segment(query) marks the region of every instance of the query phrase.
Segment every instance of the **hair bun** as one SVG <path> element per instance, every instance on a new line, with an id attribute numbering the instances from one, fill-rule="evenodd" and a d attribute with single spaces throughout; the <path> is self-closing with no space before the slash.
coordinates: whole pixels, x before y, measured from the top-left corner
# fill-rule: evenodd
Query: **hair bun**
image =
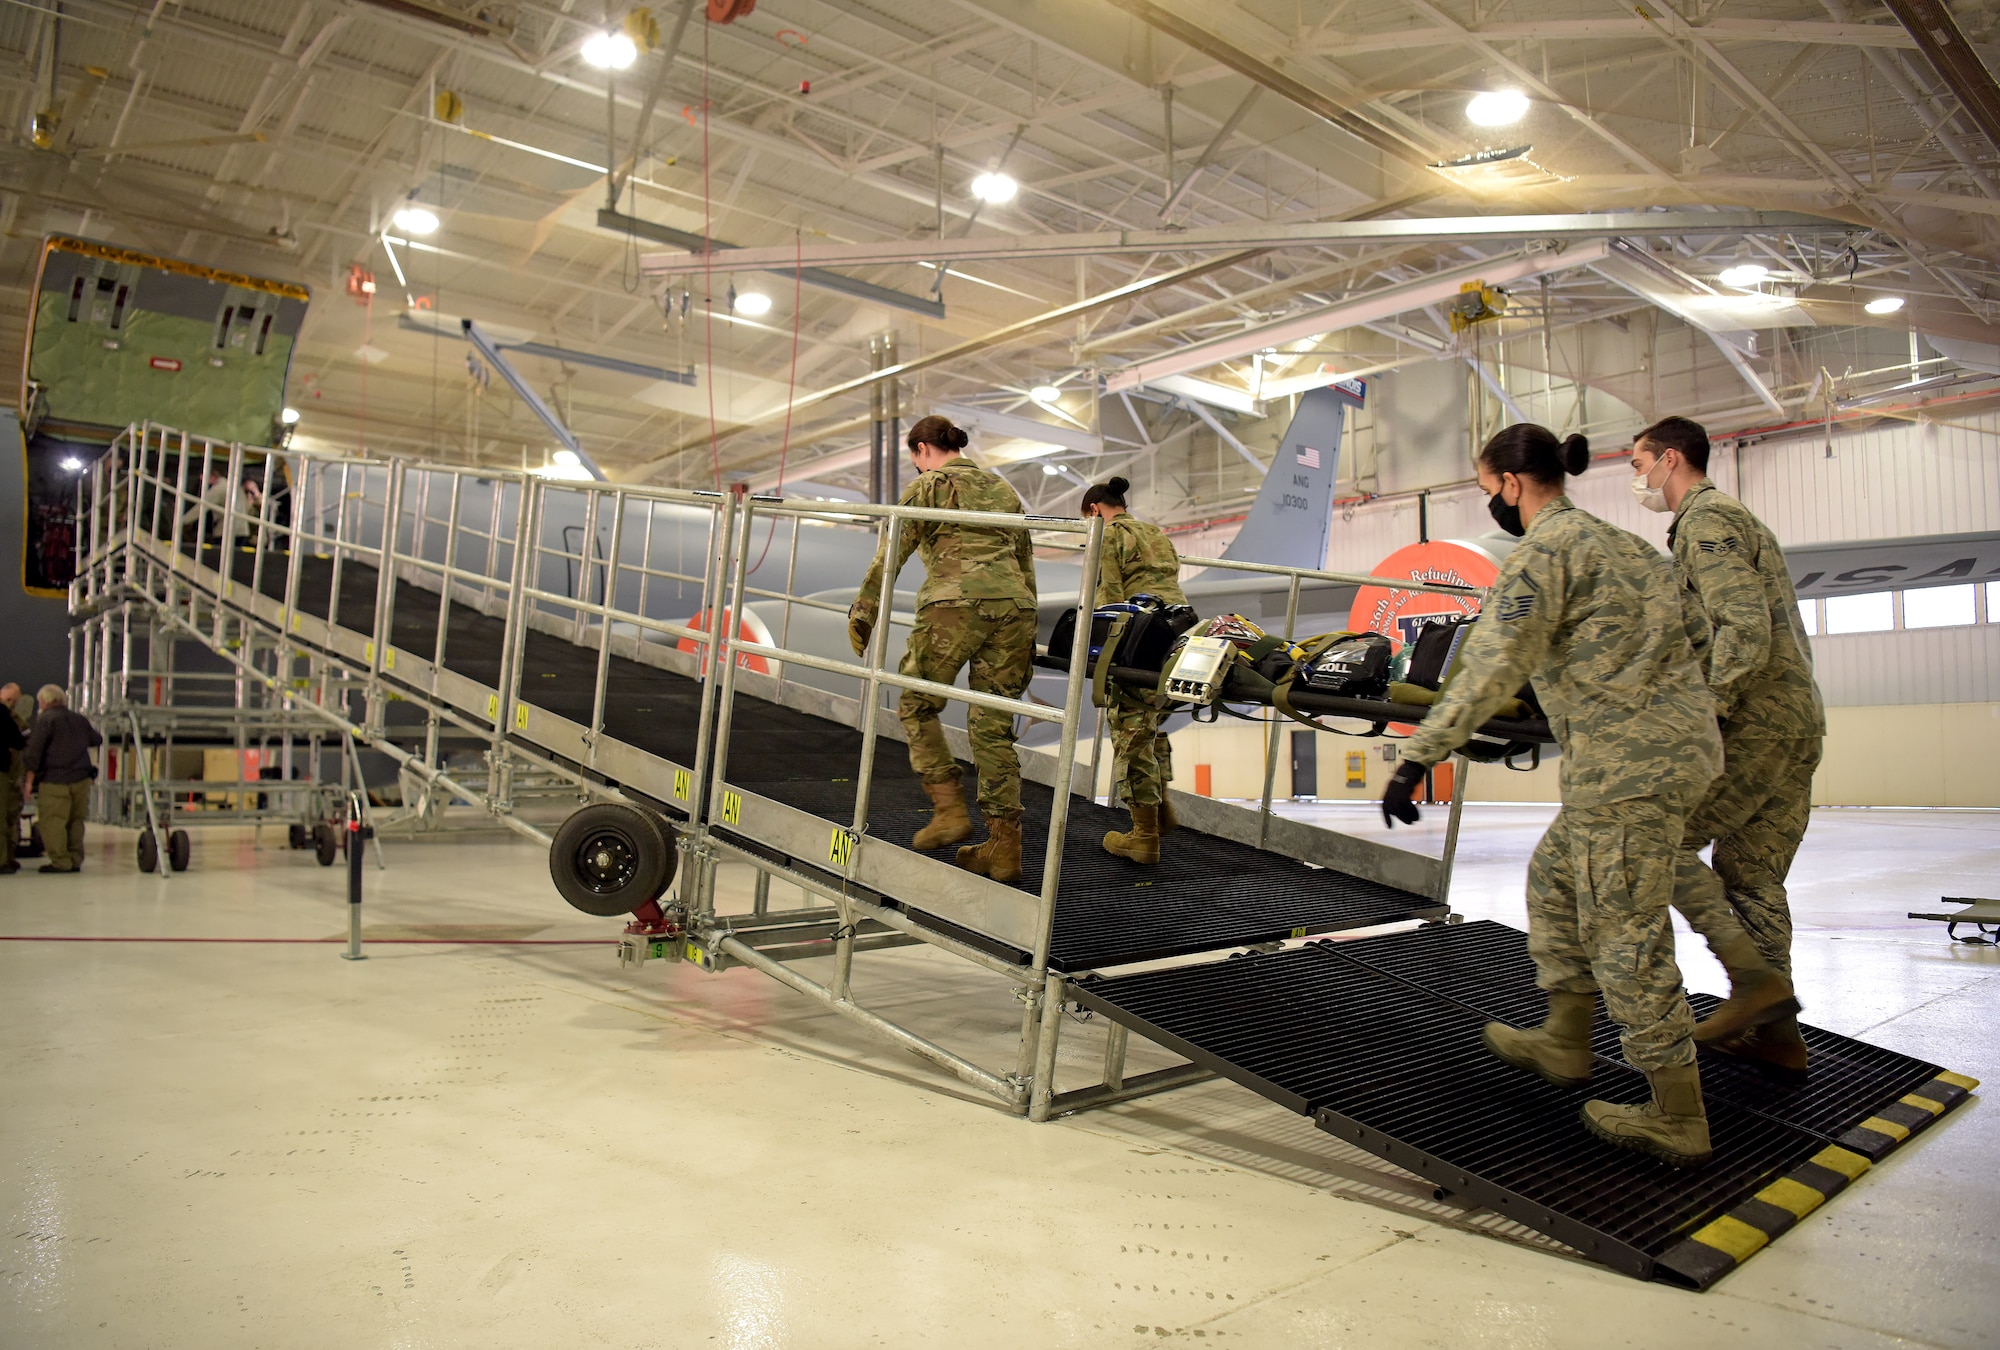
<path id="1" fill-rule="evenodd" d="M 951 430 L 950 436 L 952 448 L 963 449 L 969 445 L 969 435 L 965 430 L 954 426 Z"/>
<path id="2" fill-rule="evenodd" d="M 1581 475 L 1590 463 L 1590 449 L 1587 437 L 1580 433 L 1569 435 L 1562 443 L 1563 468 L 1571 476 Z"/>
<path id="3" fill-rule="evenodd" d="M 1130 487 L 1129 479 L 1114 476 L 1107 481 L 1106 485 L 1112 497 L 1122 500 Z"/>

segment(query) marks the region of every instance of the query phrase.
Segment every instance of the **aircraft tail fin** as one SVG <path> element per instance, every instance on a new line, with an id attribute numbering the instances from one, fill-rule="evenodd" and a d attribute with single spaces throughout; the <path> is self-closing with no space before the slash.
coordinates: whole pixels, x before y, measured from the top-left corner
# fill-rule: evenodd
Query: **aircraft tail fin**
<path id="1" fill-rule="evenodd" d="M 1357 379 L 1305 391 L 1242 528 L 1223 554 L 1225 559 L 1313 569 L 1324 568 L 1327 556 L 1334 490 L 1347 408 L 1363 406 L 1366 385 Z M 1242 575 L 1212 570 L 1214 579 Z"/>

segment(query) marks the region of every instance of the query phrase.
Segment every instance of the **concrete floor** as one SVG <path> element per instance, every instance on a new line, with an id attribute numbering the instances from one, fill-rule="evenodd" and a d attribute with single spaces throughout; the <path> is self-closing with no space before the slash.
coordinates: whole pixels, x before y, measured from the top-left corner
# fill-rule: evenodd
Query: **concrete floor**
<path id="1" fill-rule="evenodd" d="M 1427 1188 L 1231 1084 L 1211 1083 L 1040 1127 L 1003 1115 L 909 1055 L 879 1045 L 761 976 L 656 963 L 621 971 L 605 939 L 617 925 L 573 914 L 554 897 L 537 850 L 500 834 L 389 844 L 389 871 L 369 871 L 368 931 L 378 941 L 361 964 L 339 960 L 344 874 L 233 829 L 197 833 L 193 871 L 165 882 L 135 872 L 130 833 L 94 830 L 83 875 L 0 881 L 0 1347 L 1119 1346 L 1128 1345 L 1559 1347 L 1992 1345 L 2000 1322 L 2000 1128 L 1982 1100 L 1969 1103 L 1704 1296 L 1638 1283 L 1431 1200 Z M 2000 813 L 1819 812 L 1795 877 L 1800 977 L 1811 1020 L 1991 1081 L 2000 1078 L 2000 956 L 1900 916 L 1945 894 L 1990 893 L 2000 864 Z M 864 1000 L 993 1065 L 1010 1066 L 1018 1009 L 998 981 L 924 948 L 861 958 L 856 986 Z M 1546 808 L 1470 807 L 1453 902 L 1463 913 L 1522 923 L 1521 873 Z M 1065 1064 L 1078 1082 L 1102 1035 L 1086 1025 L 1067 1034 Z M 1371 807 L 1299 805 L 1287 810 L 1379 830 Z M 1720 987 L 1712 960 L 1687 954 L 1692 986 Z M 1440 812 L 1409 836 L 1436 846 Z"/>

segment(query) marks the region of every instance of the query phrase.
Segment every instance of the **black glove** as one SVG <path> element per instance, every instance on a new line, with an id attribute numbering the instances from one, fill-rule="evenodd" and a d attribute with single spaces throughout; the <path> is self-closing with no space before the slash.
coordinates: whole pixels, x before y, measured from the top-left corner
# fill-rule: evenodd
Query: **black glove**
<path id="1" fill-rule="evenodd" d="M 1420 814 L 1412 799 L 1416 789 L 1424 780 L 1429 767 L 1410 760 L 1403 760 L 1392 776 L 1381 802 L 1385 825 L 1392 829 L 1398 820 L 1409 826 L 1418 823 Z"/>

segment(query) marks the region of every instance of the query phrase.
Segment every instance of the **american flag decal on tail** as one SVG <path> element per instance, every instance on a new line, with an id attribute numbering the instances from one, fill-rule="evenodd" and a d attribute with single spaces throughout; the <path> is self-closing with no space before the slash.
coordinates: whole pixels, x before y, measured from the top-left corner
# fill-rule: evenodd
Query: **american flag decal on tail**
<path id="1" fill-rule="evenodd" d="M 1316 448 L 1302 447 L 1297 454 L 1297 461 L 1302 466 L 1313 469 L 1321 468 L 1321 460 L 1320 453 Z"/>

